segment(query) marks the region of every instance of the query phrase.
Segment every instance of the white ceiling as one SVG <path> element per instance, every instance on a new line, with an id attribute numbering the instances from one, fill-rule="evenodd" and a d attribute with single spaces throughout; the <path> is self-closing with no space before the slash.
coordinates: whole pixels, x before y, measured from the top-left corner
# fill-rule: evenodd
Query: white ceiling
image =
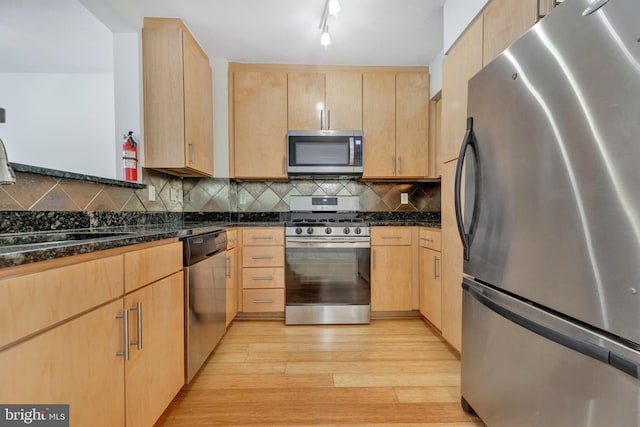
<path id="1" fill-rule="evenodd" d="M 141 16 L 181 17 L 210 57 L 226 58 L 230 61 L 303 64 L 427 66 L 443 47 L 443 0 L 340 0 L 342 10 L 338 18 L 329 17 L 328 24 L 333 43 L 326 49 L 321 46 L 319 25 L 326 0 L 123 0 L 137 6 Z M 112 33 L 77 0 L 0 0 L 0 72 L 110 72 L 112 68 Z"/>

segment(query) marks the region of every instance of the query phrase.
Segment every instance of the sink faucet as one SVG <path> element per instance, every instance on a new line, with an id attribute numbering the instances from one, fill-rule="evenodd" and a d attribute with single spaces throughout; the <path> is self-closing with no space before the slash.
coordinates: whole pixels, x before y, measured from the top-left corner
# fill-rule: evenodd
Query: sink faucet
<path id="1" fill-rule="evenodd" d="M 0 185 L 7 184 L 14 184 L 16 181 L 15 173 L 9 163 L 4 144 L 0 138 Z M 0 123 L 5 123 L 5 109 L 0 107 Z"/>

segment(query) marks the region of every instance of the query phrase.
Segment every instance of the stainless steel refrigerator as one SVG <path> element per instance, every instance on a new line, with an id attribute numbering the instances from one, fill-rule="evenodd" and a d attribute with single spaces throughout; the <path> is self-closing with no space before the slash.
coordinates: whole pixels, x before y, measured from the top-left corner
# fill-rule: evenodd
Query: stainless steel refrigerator
<path id="1" fill-rule="evenodd" d="M 459 160 L 456 179 L 456 208 L 464 250 L 462 357 L 462 407 L 475 410 L 488 426 L 640 426 L 640 0 L 566 0 L 469 81 L 468 128 Z"/>

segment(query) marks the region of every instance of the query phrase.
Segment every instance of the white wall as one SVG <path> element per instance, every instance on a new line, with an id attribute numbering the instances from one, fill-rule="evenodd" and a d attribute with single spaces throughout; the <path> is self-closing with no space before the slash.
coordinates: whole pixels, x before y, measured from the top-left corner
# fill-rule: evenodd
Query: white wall
<path id="1" fill-rule="evenodd" d="M 443 10 L 444 26 L 444 53 L 448 52 L 451 47 L 457 39 L 464 31 L 469 24 L 486 4 L 490 0 L 446 0 Z M 520 1 L 518 0 L 510 0 L 513 1 Z"/>
<path id="2" fill-rule="evenodd" d="M 115 178 L 115 161 L 113 153 L 114 118 L 114 83 L 112 74 L 56 74 L 34 73 L 0 73 L 0 98 L 6 111 L 6 122 L 0 126 L 0 137 L 5 144 L 10 162 L 20 163 L 111 178 Z"/>
<path id="3" fill-rule="evenodd" d="M 429 64 L 430 80 L 430 99 L 434 97 L 442 88 L 442 62 L 444 58 L 444 51 L 441 51 L 433 60 L 431 64 Z"/>
<path id="4" fill-rule="evenodd" d="M 213 115 L 214 149 L 214 177 L 229 177 L 229 162 L 228 103 L 228 60 L 224 58 L 212 57 L 210 63 L 212 68 L 213 94 Z"/>

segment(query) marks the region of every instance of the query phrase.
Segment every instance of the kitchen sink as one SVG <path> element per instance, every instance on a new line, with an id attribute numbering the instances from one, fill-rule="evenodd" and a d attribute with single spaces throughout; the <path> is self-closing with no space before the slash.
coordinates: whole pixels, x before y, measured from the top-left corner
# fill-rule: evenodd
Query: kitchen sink
<path id="1" fill-rule="evenodd" d="M 125 237 L 134 233 L 132 232 L 113 232 L 91 231 L 62 231 L 58 232 L 34 233 L 21 233 L 0 235 L 0 249 L 20 247 L 29 248 L 62 244 L 77 243 L 84 241 L 100 239 L 105 239 L 119 237 Z"/>

